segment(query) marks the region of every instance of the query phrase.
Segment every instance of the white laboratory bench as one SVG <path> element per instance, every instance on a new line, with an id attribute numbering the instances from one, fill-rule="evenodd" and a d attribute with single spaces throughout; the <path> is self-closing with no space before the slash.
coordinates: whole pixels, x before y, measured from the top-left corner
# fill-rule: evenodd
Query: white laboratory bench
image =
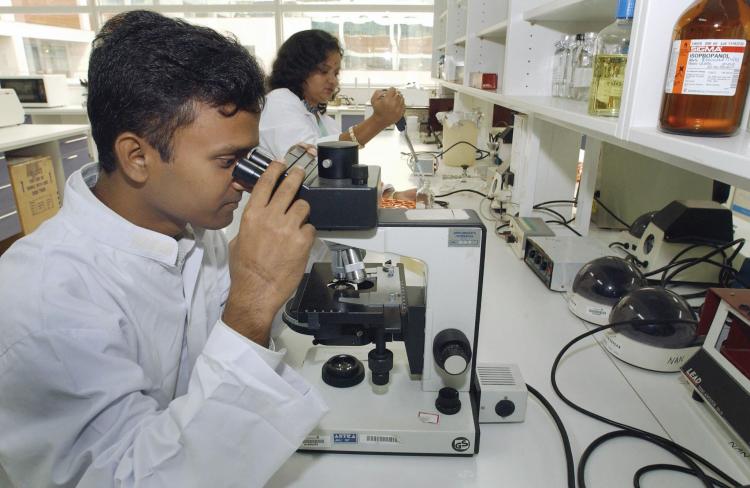
<path id="1" fill-rule="evenodd" d="M 480 451 L 473 457 L 456 457 L 295 453 L 267 484 L 271 487 L 355 486 L 360 487 L 535 487 L 554 488 L 566 486 L 564 454 L 559 434 L 551 418 L 535 398 L 529 394 L 526 421 L 516 424 L 481 424 Z M 615 429 L 568 408 L 553 392 L 550 382 L 550 368 L 557 353 L 571 339 L 589 330 L 589 326 L 569 312 L 564 295 L 546 289 L 542 283 L 494 232 L 494 224 L 483 217 L 488 230 L 477 357 L 481 361 L 517 363 L 526 382 L 541 392 L 554 406 L 567 428 L 576 465 L 583 451 L 596 437 Z M 694 401 L 680 374 L 660 374 L 632 367 L 612 357 L 590 336 L 572 348 L 561 363 L 557 377 L 560 388 L 570 399 L 585 408 L 617 421 L 668 437 L 703 456 L 742 483 L 750 483 L 750 461 L 728 448 L 728 438 L 703 406 Z M 682 464 L 666 452 L 641 440 L 617 439 L 599 448 L 589 461 L 586 473 L 587 486 L 594 488 L 630 488 L 634 471 L 643 466 L 658 463 Z M 381 165 L 383 181 L 392 183 L 399 189 L 414 185 L 406 170 L 405 159 L 397 155 L 405 149 L 396 131 L 385 131 L 360 152 L 360 163 Z M 695 479 L 677 473 L 655 472 L 643 478 L 643 487 L 681 486 L 686 488 L 703 486 Z M 288 359 L 292 365 L 298 363 L 311 339 L 286 329 L 279 341 L 289 349 Z M 482 197 L 465 193 L 447 198 L 453 207 L 476 208 Z M 439 183 L 432 189 L 438 193 Z"/>

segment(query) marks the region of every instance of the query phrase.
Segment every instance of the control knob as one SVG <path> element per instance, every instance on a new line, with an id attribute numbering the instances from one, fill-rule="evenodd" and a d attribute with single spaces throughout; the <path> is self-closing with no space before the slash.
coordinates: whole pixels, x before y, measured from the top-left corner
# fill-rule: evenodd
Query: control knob
<path id="1" fill-rule="evenodd" d="M 436 364 L 447 373 L 453 375 L 458 375 L 465 372 L 472 358 L 471 346 L 465 334 L 461 331 L 457 329 L 446 329 L 437 334 L 433 342 L 433 354 Z"/>

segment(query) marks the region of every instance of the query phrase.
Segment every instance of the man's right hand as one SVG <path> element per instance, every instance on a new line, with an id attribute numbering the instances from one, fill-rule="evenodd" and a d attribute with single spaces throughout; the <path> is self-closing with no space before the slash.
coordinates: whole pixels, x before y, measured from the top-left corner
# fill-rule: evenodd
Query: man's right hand
<path id="1" fill-rule="evenodd" d="M 274 316 L 298 285 L 302 277 L 315 235 L 315 228 L 306 221 L 310 211 L 308 202 L 294 198 L 304 178 L 304 171 L 294 167 L 274 193 L 275 183 L 286 168 L 280 162 L 273 162 L 256 183 L 241 218 L 238 234 L 230 245 L 230 261 L 229 265 L 231 280 L 229 295 L 224 311 L 223 320 L 227 325 L 246 337 L 263 346 L 268 346 L 271 323 Z"/>

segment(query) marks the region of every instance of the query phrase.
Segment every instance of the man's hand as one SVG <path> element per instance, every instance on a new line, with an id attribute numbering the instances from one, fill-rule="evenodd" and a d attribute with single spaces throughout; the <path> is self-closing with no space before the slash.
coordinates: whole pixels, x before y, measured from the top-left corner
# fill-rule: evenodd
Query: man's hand
<path id="1" fill-rule="evenodd" d="M 300 283 L 315 235 L 315 228 L 307 223 L 309 204 L 302 200 L 293 200 L 303 180 L 305 174 L 301 169 L 293 168 L 274 193 L 275 183 L 286 167 L 278 162 L 273 162 L 257 182 L 242 216 L 238 233 L 230 246 L 230 266 L 231 285 L 223 316 L 224 322 L 239 333 L 263 346 L 268 346 L 272 318 Z"/>
<path id="2" fill-rule="evenodd" d="M 403 97 L 394 87 L 387 90 L 376 90 L 371 99 L 371 103 L 374 111 L 373 117 L 375 117 L 382 122 L 384 128 L 396 122 L 404 115 L 405 109 L 405 105 Z"/>

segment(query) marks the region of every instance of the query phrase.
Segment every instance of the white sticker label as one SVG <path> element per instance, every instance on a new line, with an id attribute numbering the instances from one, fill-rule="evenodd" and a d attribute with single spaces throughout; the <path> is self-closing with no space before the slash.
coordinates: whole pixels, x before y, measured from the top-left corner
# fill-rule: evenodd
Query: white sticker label
<path id="1" fill-rule="evenodd" d="M 398 444 L 399 440 L 397 436 L 392 434 L 362 434 L 360 437 L 360 442 L 364 444 Z"/>
<path id="2" fill-rule="evenodd" d="M 424 423 L 437 424 L 439 423 L 439 415 L 434 413 L 420 412 L 419 411 L 418 416 L 419 420 Z"/>
<path id="3" fill-rule="evenodd" d="M 588 306 L 587 311 L 590 315 L 597 316 L 603 316 L 607 314 L 606 310 L 602 308 L 589 307 Z"/>
<path id="4" fill-rule="evenodd" d="M 745 39 L 704 39 L 700 40 L 677 40 L 673 42 L 672 50 L 665 88 L 666 93 L 693 95 L 734 96 L 736 89 L 745 51 L 746 43 Z"/>
<path id="5" fill-rule="evenodd" d="M 303 440 L 301 448 L 303 449 L 308 448 L 326 448 L 330 447 L 330 441 L 329 436 L 315 435 L 309 435 Z"/>

